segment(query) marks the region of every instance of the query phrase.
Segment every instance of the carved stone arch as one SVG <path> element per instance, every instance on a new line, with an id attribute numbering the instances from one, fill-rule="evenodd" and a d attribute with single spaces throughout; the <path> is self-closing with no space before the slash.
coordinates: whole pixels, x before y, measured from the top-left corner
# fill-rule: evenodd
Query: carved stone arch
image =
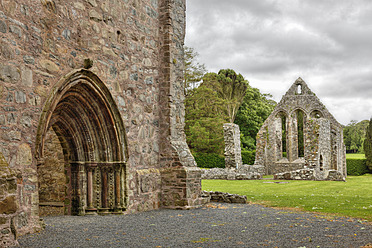
<path id="1" fill-rule="evenodd" d="M 315 109 L 311 111 L 310 114 L 310 118 L 316 118 L 314 119 L 324 118 L 324 116 L 323 112 L 317 109 Z"/>
<path id="2" fill-rule="evenodd" d="M 304 114 L 306 119 L 307 117 L 308 119 L 308 114 L 309 114 L 307 110 L 306 112 L 306 109 L 302 107 L 298 106 L 296 106 L 296 108 L 291 111 L 290 114 L 291 116 L 295 116 L 298 111 L 302 111 Z"/>
<path id="3" fill-rule="evenodd" d="M 282 109 L 278 110 L 275 114 L 275 117 L 277 118 L 281 118 L 279 117 L 284 116 L 288 118 L 288 114 L 286 110 Z"/>
<path id="4" fill-rule="evenodd" d="M 38 162 L 38 170 L 42 170 L 46 165 L 45 145 L 47 136 L 57 136 L 63 151 L 66 175 L 69 184 L 64 186 L 68 192 L 64 201 L 71 203 L 63 212 L 82 215 L 89 213 L 97 213 L 121 212 L 126 202 L 125 178 L 126 162 L 128 158 L 126 136 L 123 121 L 117 106 L 110 92 L 102 81 L 92 71 L 81 69 L 72 72 L 62 78 L 53 88 L 44 105 L 38 126 L 35 151 L 35 155 Z M 61 205 L 59 197 L 56 202 L 50 198 L 49 205 Z M 43 196 L 44 192 L 39 191 L 39 195 Z M 39 173 L 39 177 L 43 177 L 43 173 Z M 48 184 L 48 188 L 54 189 Z M 53 170 L 52 166 L 49 170 Z"/>

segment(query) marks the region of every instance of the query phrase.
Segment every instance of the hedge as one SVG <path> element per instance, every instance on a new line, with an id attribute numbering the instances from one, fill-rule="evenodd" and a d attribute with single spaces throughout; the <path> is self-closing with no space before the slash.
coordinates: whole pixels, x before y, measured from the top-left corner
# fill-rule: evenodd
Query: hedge
<path id="1" fill-rule="evenodd" d="M 356 176 L 363 175 L 369 172 L 368 168 L 366 164 L 366 159 L 346 159 L 347 167 L 347 174 L 349 175 Z"/>
<path id="2" fill-rule="evenodd" d="M 225 161 L 224 156 L 223 156 L 216 154 L 210 153 L 206 154 L 202 153 L 197 153 L 199 154 L 194 154 L 194 157 L 198 167 L 203 168 L 225 168 Z"/>
<path id="3" fill-rule="evenodd" d="M 255 151 L 242 151 L 241 153 L 243 164 L 252 165 L 254 164 L 255 160 Z"/>
<path id="4" fill-rule="evenodd" d="M 198 167 L 203 168 L 225 168 L 225 160 L 224 156 L 216 154 L 211 153 L 205 154 L 207 153 L 199 153 L 197 154 L 193 154 Z M 243 151 L 241 152 L 243 164 L 253 165 L 255 160 L 255 151 Z"/>

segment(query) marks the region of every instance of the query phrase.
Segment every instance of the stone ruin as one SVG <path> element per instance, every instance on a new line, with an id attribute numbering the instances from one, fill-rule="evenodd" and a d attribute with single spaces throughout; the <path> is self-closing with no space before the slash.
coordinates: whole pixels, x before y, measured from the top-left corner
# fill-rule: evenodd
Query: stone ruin
<path id="1" fill-rule="evenodd" d="M 118 214 L 155 209 L 164 207 L 182 209 L 197 207 L 205 201 L 201 197 L 201 170 L 197 167 L 185 141 L 184 126 L 183 46 L 185 31 L 185 0 L 76 0 L 72 1 L 50 0 L 2 0 L 0 4 L 0 137 L 1 164 L 0 207 L 0 240 L 11 240 L 14 236 L 37 231 L 40 226 L 39 217 L 45 215 L 78 214 Z M 3 172 L 5 161 L 9 166 Z"/>
<path id="2" fill-rule="evenodd" d="M 255 165 L 262 165 L 265 169 L 265 174 L 272 175 L 277 179 L 332 180 L 345 180 L 346 176 L 346 153 L 345 146 L 343 142 L 343 128 L 329 112 L 314 93 L 310 90 L 306 83 L 299 77 L 283 97 L 272 113 L 263 124 L 257 135 L 257 143 Z"/>
<path id="3" fill-rule="evenodd" d="M 237 169 L 241 168 L 242 164 L 241 150 L 240 131 L 239 126 L 236 124 L 230 123 L 226 123 L 223 127 L 224 131 L 225 151 L 224 156 L 225 154 L 225 168 L 230 169 L 235 168 L 233 169 Z"/>
<path id="4" fill-rule="evenodd" d="M 244 180 L 261 179 L 264 172 L 263 166 L 259 165 L 249 165 L 243 164 L 242 160 L 241 151 L 240 130 L 238 124 L 227 123 L 223 125 L 224 130 L 225 152 L 225 168 L 213 168 L 208 170 L 204 170 L 202 175 L 202 179 L 212 179 L 235 180 Z"/>

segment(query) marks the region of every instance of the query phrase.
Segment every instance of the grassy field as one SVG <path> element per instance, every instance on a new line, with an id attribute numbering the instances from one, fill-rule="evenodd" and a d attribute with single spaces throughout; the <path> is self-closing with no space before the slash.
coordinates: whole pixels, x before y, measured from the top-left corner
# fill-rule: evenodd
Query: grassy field
<path id="1" fill-rule="evenodd" d="M 314 212 L 332 213 L 341 216 L 346 216 L 365 219 L 372 222 L 372 174 L 367 174 L 362 176 L 348 176 L 346 182 L 332 181 L 289 181 L 259 180 L 202 180 L 202 189 L 209 191 L 219 191 L 242 195 L 246 195 L 249 201 L 253 203 L 257 203 L 272 207 L 278 207 L 291 208 Z"/>
<path id="2" fill-rule="evenodd" d="M 365 159 L 365 154 L 346 154 L 346 159 Z"/>

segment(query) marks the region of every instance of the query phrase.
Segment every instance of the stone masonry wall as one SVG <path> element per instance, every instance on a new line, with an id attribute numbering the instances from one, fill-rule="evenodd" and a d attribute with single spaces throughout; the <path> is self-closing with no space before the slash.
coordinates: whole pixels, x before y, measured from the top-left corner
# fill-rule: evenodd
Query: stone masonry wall
<path id="1" fill-rule="evenodd" d="M 185 0 L 0 0 L 0 150 L 11 168 L 19 172 L 17 196 L 20 212 L 16 227 L 19 234 L 34 232 L 39 220 L 38 164 L 44 164 L 44 157 L 40 162 L 36 158 L 36 143 L 42 112 L 49 97 L 57 94 L 55 86 L 73 71 L 90 70 L 85 75 L 94 75 L 101 80 L 114 100 L 113 106 L 117 108 L 124 125 L 126 142 L 125 181 L 125 208 L 128 213 L 155 209 L 162 206 L 185 208 L 197 206 L 202 202 L 200 180 L 201 171 L 197 167 L 185 141 L 184 127 L 183 62 L 183 44 L 185 28 Z M 82 185 L 88 184 L 84 170 L 77 170 Z"/>
<path id="2" fill-rule="evenodd" d="M 17 198 L 17 180 L 16 175 L 9 167 L 4 157 L 0 152 L 0 246 L 4 247 L 16 245 L 19 243 L 16 240 L 17 236 L 17 232 L 15 226 L 15 220 L 19 213 L 19 208 Z"/>
<path id="3" fill-rule="evenodd" d="M 63 152 L 63 149 L 57 136 L 53 129 L 50 129 L 47 135 L 45 147 L 45 152 L 46 158 L 43 165 L 38 166 L 38 170 L 39 206 L 40 216 L 72 214 L 67 203 L 65 208 L 65 202 L 68 203 L 71 201 L 70 193 L 70 188 L 68 187 L 69 179 L 67 172 L 67 168 L 65 168 L 65 160 Z"/>
<path id="4" fill-rule="evenodd" d="M 196 163 L 187 146 L 184 130 L 185 117 L 184 102 L 183 68 L 184 64 L 183 46 L 185 31 L 185 0 L 162 0 L 160 3 L 161 43 L 162 65 L 161 77 L 160 98 L 165 99 L 160 104 L 160 137 L 161 141 L 160 146 L 160 160 L 162 179 L 162 205 L 169 208 L 174 208 L 181 209 L 199 206 L 204 200 L 200 197 L 201 191 L 201 170 L 197 168 Z"/>
<path id="5" fill-rule="evenodd" d="M 242 165 L 242 160 L 241 153 L 240 130 L 238 125 L 231 123 L 227 123 L 223 125 L 224 131 L 225 153 L 224 152 L 225 158 L 225 168 L 234 168 L 239 169 Z"/>

